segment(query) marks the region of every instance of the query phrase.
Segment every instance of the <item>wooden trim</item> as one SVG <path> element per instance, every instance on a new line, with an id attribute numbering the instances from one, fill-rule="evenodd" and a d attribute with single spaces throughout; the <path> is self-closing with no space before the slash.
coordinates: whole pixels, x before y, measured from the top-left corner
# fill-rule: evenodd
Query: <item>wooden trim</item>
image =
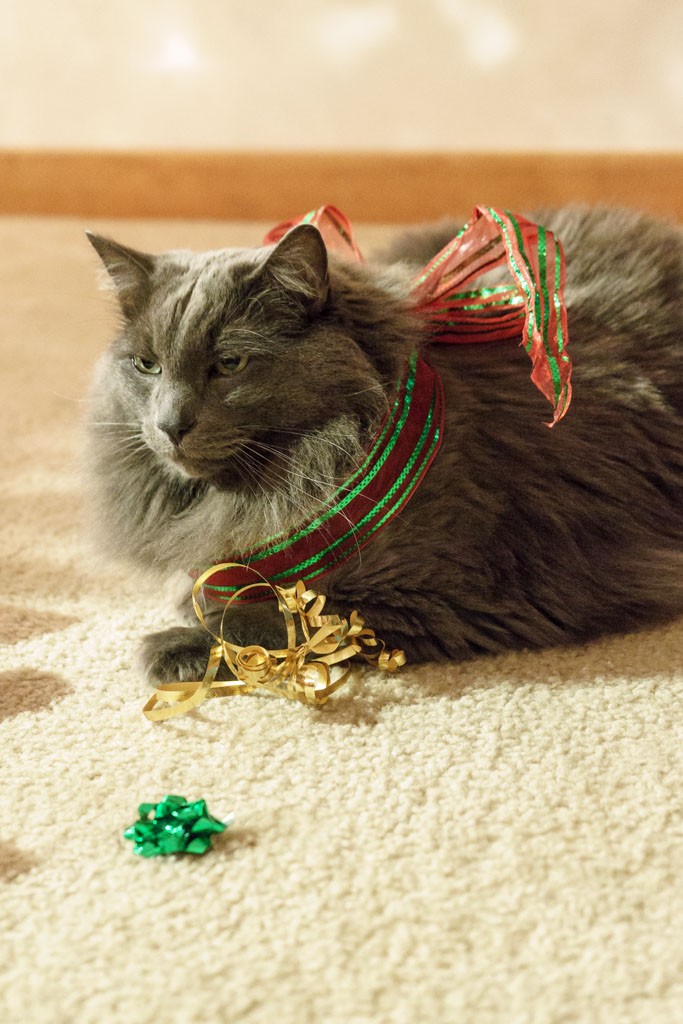
<path id="1" fill-rule="evenodd" d="M 276 221 L 328 202 L 338 205 L 352 220 L 371 222 L 410 222 L 439 217 L 446 213 L 467 214 L 477 202 L 519 210 L 578 201 L 627 205 L 683 219 L 683 153 L 610 154 L 324 153 L 84 152 L 0 151 L 0 213 L 113 217 L 191 218 Z"/>

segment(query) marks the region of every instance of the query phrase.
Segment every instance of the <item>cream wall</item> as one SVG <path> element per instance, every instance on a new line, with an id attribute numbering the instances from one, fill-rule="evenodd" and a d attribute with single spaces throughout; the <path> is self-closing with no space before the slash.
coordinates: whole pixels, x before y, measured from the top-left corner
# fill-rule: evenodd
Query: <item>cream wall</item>
<path id="1" fill-rule="evenodd" d="M 367 0 L 63 0 L 0 0 L 0 147 L 87 148 L 545 150 L 675 150 L 683 148 L 683 3 L 677 0 Z"/>

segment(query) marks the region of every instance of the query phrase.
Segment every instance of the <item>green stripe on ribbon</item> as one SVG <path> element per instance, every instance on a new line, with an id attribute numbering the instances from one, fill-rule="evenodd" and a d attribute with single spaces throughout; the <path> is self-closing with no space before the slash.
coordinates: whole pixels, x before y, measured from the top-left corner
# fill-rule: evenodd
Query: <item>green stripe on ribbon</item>
<path id="1" fill-rule="evenodd" d="M 526 297 L 526 307 L 528 320 L 527 327 L 528 340 L 524 347 L 528 354 L 532 346 L 535 322 L 535 315 L 532 291 L 521 269 L 518 265 L 513 252 L 507 224 L 494 208 L 486 207 L 487 210 L 501 230 L 503 234 L 508 261 L 519 286 Z M 516 232 L 520 249 L 524 258 L 522 238 L 518 223 L 511 216 L 508 211 L 505 211 Z M 527 261 L 528 270 L 531 271 Z"/>
<path id="2" fill-rule="evenodd" d="M 539 274 L 543 296 L 543 322 L 541 335 L 544 345 L 552 377 L 556 405 L 559 401 L 562 388 L 560 370 L 550 344 L 549 333 L 549 325 L 550 305 L 547 281 L 547 233 L 545 228 L 539 224 L 538 234 Z"/>
<path id="3" fill-rule="evenodd" d="M 434 419 L 435 403 L 433 399 L 422 433 L 410 458 L 399 476 L 385 496 L 353 527 L 331 544 L 315 555 L 297 565 L 272 576 L 273 580 L 281 579 L 310 568 L 331 554 L 335 549 L 355 535 L 360 530 L 374 519 L 401 488 L 423 452 Z M 399 495 L 397 501 L 381 519 L 362 538 L 355 537 L 359 541 L 364 540 L 381 527 L 408 498 L 412 493 L 440 438 L 440 428 L 437 427 L 428 450 L 406 492 Z M 233 593 L 239 589 L 240 585 L 225 586 L 206 584 L 206 589 L 223 593 Z M 315 572 L 301 578 L 306 579 L 326 571 L 326 566 L 317 568 Z"/>
<path id="4" fill-rule="evenodd" d="M 461 237 L 470 226 L 469 222 L 461 228 L 461 229 L 449 245 L 442 252 L 436 261 L 429 265 L 421 277 L 414 282 L 413 289 L 419 287 L 444 261 L 448 259 L 456 247 Z"/>
<path id="5" fill-rule="evenodd" d="M 431 444 L 429 448 L 417 469 L 411 487 L 404 495 L 400 495 L 395 503 L 375 525 L 361 537 L 357 539 L 359 543 L 364 543 L 392 517 L 396 512 L 408 499 L 413 492 L 425 469 L 429 464 L 429 462 L 439 442 L 441 433 L 438 427 Z M 304 580 L 313 578 L 327 570 L 328 566 L 322 571 L 318 569 L 314 572 L 303 577 Z"/>
<path id="6" fill-rule="evenodd" d="M 556 405 L 558 403 L 562 389 L 560 371 L 548 338 L 547 322 L 545 322 L 541 337 L 544 347 L 553 382 L 553 387 Z M 529 290 L 524 280 L 524 290 L 528 298 L 528 307 L 529 321 L 527 329 L 528 341 L 525 351 L 530 352 L 535 325 L 538 329 L 541 316 L 541 297 L 539 291 L 535 289 L 533 309 Z M 509 211 L 504 211 L 515 231 L 517 243 L 528 272 L 532 280 L 535 276 L 524 249 L 524 242 L 519 224 L 513 215 Z M 509 245 L 509 236 L 504 222 L 494 209 L 488 208 L 503 232 Z M 518 280 L 523 277 L 515 261 L 512 251 L 508 247 L 508 255 L 510 264 Z M 545 240 L 545 229 L 539 226 L 539 262 L 541 255 L 540 237 L 542 232 Z M 546 300 L 548 304 L 547 287 L 544 275 L 542 284 Z M 544 267 L 545 265 L 545 243 L 543 247 Z"/>
<path id="7" fill-rule="evenodd" d="M 410 411 L 417 365 L 417 352 L 411 355 L 409 376 L 403 400 L 403 410 L 384 451 L 368 474 L 335 505 L 331 506 L 325 513 L 310 522 L 295 534 L 252 555 L 251 562 L 257 562 L 269 555 L 273 555 L 306 537 L 315 529 L 325 523 L 344 508 L 375 478 L 395 447 L 396 442 Z M 356 479 L 358 475 L 372 460 L 379 449 L 383 438 L 390 424 L 385 428 L 367 459 L 351 478 L 351 481 Z M 336 491 L 334 497 L 351 482 L 347 479 Z"/>
<path id="8" fill-rule="evenodd" d="M 447 296 L 448 300 L 452 300 L 482 297 L 483 298 L 496 294 L 513 292 L 518 295 L 516 286 L 507 284 L 509 285 L 503 285 L 487 287 L 460 292 L 453 293 Z"/>
<path id="9" fill-rule="evenodd" d="M 561 283 L 561 271 L 562 263 L 560 243 L 556 239 L 555 246 L 555 275 L 553 299 L 553 303 L 556 315 L 557 325 L 557 335 L 558 351 L 562 354 L 564 347 L 564 339 L 562 327 L 562 306 L 560 297 Z M 563 356 L 564 361 L 568 361 L 568 356 Z"/>
<path id="10" fill-rule="evenodd" d="M 411 472 L 424 447 L 433 422 L 435 405 L 433 399 L 422 433 L 410 458 L 399 476 L 385 496 L 353 527 L 327 547 L 320 552 L 294 567 L 271 577 L 276 580 L 293 573 L 297 574 L 302 570 L 309 568 L 318 562 L 351 537 L 380 513 L 387 503 L 402 486 L 404 482 Z"/>

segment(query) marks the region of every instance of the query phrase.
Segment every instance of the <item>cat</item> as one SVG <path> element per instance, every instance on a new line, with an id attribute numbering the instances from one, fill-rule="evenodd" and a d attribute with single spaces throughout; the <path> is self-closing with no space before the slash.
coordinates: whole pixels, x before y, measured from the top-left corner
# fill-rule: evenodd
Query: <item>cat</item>
<path id="1" fill-rule="evenodd" d="M 396 384 L 411 352 L 420 348 L 444 380 L 445 422 L 443 446 L 410 501 L 362 550 L 315 582 L 332 612 L 358 610 L 390 647 L 404 649 L 409 661 L 459 660 L 479 655 L 584 642 L 683 614 L 683 233 L 675 226 L 624 210 L 575 207 L 531 215 L 559 235 L 567 257 L 566 299 L 574 370 L 574 399 L 565 418 L 548 430 L 547 403 L 529 381 L 528 357 L 516 342 L 429 346 L 424 319 L 416 316 L 406 296 L 416 273 L 456 232 L 458 225 L 447 221 L 403 234 L 374 259 L 359 265 L 328 252 L 315 226 L 296 226 L 275 246 L 205 252 L 141 253 L 95 234 L 89 236 L 114 286 L 121 313 L 120 331 L 97 365 L 90 403 L 88 460 L 101 546 L 149 571 L 169 576 L 241 556 L 266 538 L 292 530 L 326 508 L 335 489 L 358 467 L 390 408 Z M 147 635 L 140 648 L 143 668 L 151 682 L 202 678 L 212 640 L 191 616 L 189 575 L 180 611 L 193 623 Z M 224 631 L 235 643 L 282 647 L 282 621 L 274 601 L 231 609 Z M 225 606 L 214 604 L 206 621 L 214 626 Z"/>

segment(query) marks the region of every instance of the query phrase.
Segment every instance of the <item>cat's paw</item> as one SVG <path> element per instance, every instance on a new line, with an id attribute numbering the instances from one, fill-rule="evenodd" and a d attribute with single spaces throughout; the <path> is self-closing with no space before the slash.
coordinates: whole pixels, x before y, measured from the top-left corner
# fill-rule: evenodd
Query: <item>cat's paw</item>
<path id="1" fill-rule="evenodd" d="M 202 628 L 173 627 L 169 629 L 146 635 L 139 650 L 139 661 L 149 681 L 155 684 L 164 682 L 200 680 L 204 676 L 212 644 L 212 637 Z"/>

